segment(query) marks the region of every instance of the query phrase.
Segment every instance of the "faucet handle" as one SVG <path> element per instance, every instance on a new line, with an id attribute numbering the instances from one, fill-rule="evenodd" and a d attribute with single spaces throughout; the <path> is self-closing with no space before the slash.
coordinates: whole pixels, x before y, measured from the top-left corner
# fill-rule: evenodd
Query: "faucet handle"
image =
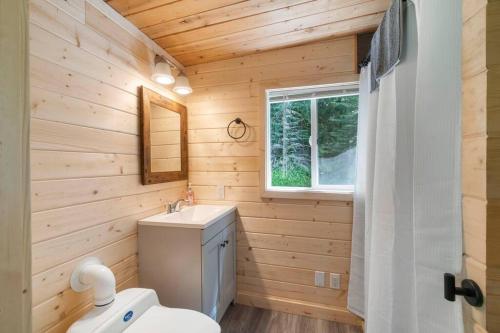
<path id="1" fill-rule="evenodd" d="M 172 213 L 175 208 L 176 207 L 174 207 L 172 202 L 168 202 L 165 206 L 166 206 L 166 210 L 168 214 Z"/>

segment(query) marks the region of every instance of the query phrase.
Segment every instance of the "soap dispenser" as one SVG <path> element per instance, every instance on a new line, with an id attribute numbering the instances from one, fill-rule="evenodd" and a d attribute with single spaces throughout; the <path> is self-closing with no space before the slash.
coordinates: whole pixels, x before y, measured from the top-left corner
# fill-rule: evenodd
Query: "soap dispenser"
<path id="1" fill-rule="evenodd" d="M 194 191 L 192 190 L 192 186 L 190 182 L 188 185 L 188 188 L 186 194 L 186 200 L 189 206 L 192 206 L 194 203 Z"/>

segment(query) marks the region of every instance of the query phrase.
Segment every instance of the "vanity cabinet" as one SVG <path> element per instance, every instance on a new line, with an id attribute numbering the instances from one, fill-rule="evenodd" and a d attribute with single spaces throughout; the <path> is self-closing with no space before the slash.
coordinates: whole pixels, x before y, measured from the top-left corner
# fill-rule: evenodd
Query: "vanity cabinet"
<path id="1" fill-rule="evenodd" d="M 158 295 L 161 304 L 168 307 L 187 308 L 202 312 L 219 322 L 227 308 L 234 299 L 236 291 L 236 237 L 235 214 L 234 210 L 219 217 L 204 229 L 190 227 L 139 221 L 139 282 L 141 287 L 155 289 Z"/>
<path id="2" fill-rule="evenodd" d="M 226 228 L 202 247 L 202 289 L 203 293 L 202 297 L 203 303 L 202 308 L 202 312 L 219 321 L 220 318 L 234 298 L 235 292 L 235 241 L 235 224 L 233 223 Z"/>

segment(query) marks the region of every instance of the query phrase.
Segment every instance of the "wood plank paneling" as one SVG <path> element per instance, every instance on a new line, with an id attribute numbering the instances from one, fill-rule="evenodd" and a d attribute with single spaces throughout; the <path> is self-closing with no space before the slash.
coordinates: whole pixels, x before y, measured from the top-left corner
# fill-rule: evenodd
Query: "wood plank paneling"
<path id="1" fill-rule="evenodd" d="M 32 118 L 51 121 L 68 124 L 120 132 L 136 135 L 138 134 L 137 122 L 138 123 L 137 115 L 132 114 L 111 108 L 88 102 L 75 98 L 59 94 L 46 90 L 33 87 L 30 93 L 31 103 Z"/>
<path id="2" fill-rule="evenodd" d="M 347 296 L 347 292 L 343 290 L 336 290 L 328 288 L 313 287 L 266 279 L 240 276 L 237 282 L 237 288 L 252 292 L 270 294 L 282 297 L 315 303 L 337 306 L 341 306 L 346 303 Z"/>
<path id="3" fill-rule="evenodd" d="M 186 186 L 186 181 L 143 186 L 140 179 L 138 86 L 144 85 L 180 102 L 184 101 L 171 92 L 149 81 L 155 52 L 147 43 L 122 28 L 85 0 L 32 0 L 30 9 L 31 25 L 31 130 L 32 208 L 33 332 L 63 333 L 76 320 L 91 308 L 92 296 L 91 292 L 75 293 L 69 288 L 69 276 L 78 263 L 85 257 L 96 256 L 112 269 L 116 276 L 118 290 L 137 286 L 137 219 L 163 211 L 166 202 L 180 198 Z"/>
<path id="4" fill-rule="evenodd" d="M 30 19 L 32 23 L 80 48 L 83 53 L 88 52 L 103 60 L 120 67 L 125 72 L 138 77 L 143 80 L 142 84 L 165 95 L 177 101 L 182 102 L 182 98 L 161 86 L 149 80 L 153 70 L 152 61 L 140 59 L 130 51 L 136 43 L 134 39 L 124 38 L 118 43 L 110 39 L 99 31 L 95 30 L 87 24 L 81 23 L 55 6 L 44 0 L 30 0 Z M 110 25 L 110 30 L 116 31 L 117 27 L 115 23 L 110 21 L 103 21 L 101 29 L 106 30 Z M 149 49 L 150 57 L 154 57 L 155 53 L 152 49 L 145 47 L 145 49 Z"/>
<path id="5" fill-rule="evenodd" d="M 352 73 L 355 69 L 355 65 L 352 60 L 352 55 L 348 55 L 335 58 L 330 58 L 307 61 L 302 61 L 295 66 L 293 71 L 287 71 L 289 64 L 277 64 L 271 67 L 256 67 L 245 69 L 239 69 L 239 76 L 235 76 L 230 72 L 219 72 L 203 73 L 193 76 L 191 80 L 192 87 L 200 87 L 227 84 L 229 85 L 244 82 L 256 82 L 275 79 L 286 79 L 287 77 L 302 76 L 318 74 L 342 73 L 343 72 Z"/>
<path id="6" fill-rule="evenodd" d="M 279 266 L 253 262 L 249 261 L 238 261 L 237 266 L 238 276 L 246 276 L 271 280 L 280 281 L 309 286 L 314 286 L 314 280 L 315 270 L 302 269 L 283 266 Z M 347 290 L 348 284 L 348 275 L 342 273 L 340 286 L 342 290 Z"/>
<path id="7" fill-rule="evenodd" d="M 260 233 L 252 233 L 245 230 L 238 233 L 238 246 L 247 246 L 253 248 L 271 249 L 276 250 L 314 254 L 329 255 L 341 257 L 350 257 L 351 246 L 350 241 L 330 240 L 314 238 L 279 235 L 272 235 Z"/>
<path id="8" fill-rule="evenodd" d="M 86 152 L 127 154 L 137 156 L 139 151 L 139 137 L 134 135 L 88 127 L 79 126 L 33 118 L 31 124 L 32 125 L 31 132 L 32 149 L 37 150 L 51 150 L 71 152 Z"/>
<path id="9" fill-rule="evenodd" d="M 159 11 L 155 11 L 156 16 L 142 12 L 142 20 L 138 20 L 133 17 L 130 18 L 133 23 L 144 31 L 149 36 L 153 39 L 166 35 L 172 35 L 180 33 L 184 31 L 197 30 L 203 27 L 217 25 L 229 21 L 237 21 L 242 18 L 250 16 L 254 16 L 264 12 L 275 12 L 276 16 L 280 16 L 279 9 L 288 8 L 308 2 L 308 0 L 277 0 L 273 1 L 265 0 L 255 0 L 251 1 L 241 1 L 222 7 L 209 10 L 175 20 L 166 20 L 162 17 L 158 17 Z"/>
<path id="10" fill-rule="evenodd" d="M 33 276 L 33 284 L 34 288 L 33 299 L 33 304 L 38 305 L 69 288 L 69 278 L 73 270 L 78 264 L 82 257 L 77 258 Z M 98 256 L 107 266 L 112 267 L 125 258 L 136 255 L 137 249 L 137 236 L 133 235 L 91 252 L 86 255 Z"/>
<path id="11" fill-rule="evenodd" d="M 171 1 L 157 0 L 153 1 L 141 0 L 110 0 L 109 4 L 185 65 L 190 65 L 232 58 L 273 49 L 284 48 L 335 36 L 347 35 L 376 28 L 382 18 L 382 14 L 390 4 L 390 0 L 254 0 L 250 1 L 222 0 L 202 1 L 189 0 Z"/>
<path id="12" fill-rule="evenodd" d="M 306 48 L 290 48 L 277 50 L 273 52 L 273 57 L 263 57 L 260 55 L 252 55 L 220 61 L 211 62 L 206 64 L 189 66 L 186 69 L 188 75 L 198 74 L 231 70 L 237 70 L 241 68 L 260 67 L 286 63 L 292 63 L 336 57 L 348 56 L 352 55 L 352 50 L 356 41 L 349 37 L 337 39 L 335 45 L 328 41 L 315 43 Z M 254 102 L 258 103 L 257 98 Z M 190 97 L 190 105 L 192 99 Z"/>
<path id="13" fill-rule="evenodd" d="M 66 152 L 56 151 L 33 150 L 31 156 L 32 180 L 62 179 L 69 178 L 80 178 L 102 176 L 131 175 L 139 175 L 139 160 L 136 155 L 116 154 L 94 153 Z"/>
<path id="14" fill-rule="evenodd" d="M 259 171 L 259 162 L 258 157 L 233 157 L 227 156 L 229 157 L 189 157 L 189 170 L 194 171 Z"/>
<path id="15" fill-rule="evenodd" d="M 142 218 L 156 214 L 162 210 L 158 208 L 122 218 L 87 229 L 82 230 L 56 238 L 34 244 L 32 248 L 33 254 L 33 273 L 35 274 L 83 255 L 89 252 L 120 240 L 133 234 L 137 233 L 137 221 Z"/>
<path id="16" fill-rule="evenodd" d="M 237 256 L 238 260 L 275 265 L 279 265 L 288 267 L 315 270 L 326 271 L 338 273 L 348 274 L 349 269 L 350 259 L 343 257 L 335 257 L 323 255 L 309 254 L 301 252 L 295 252 L 272 250 L 239 246 L 237 252 Z"/>
<path id="17" fill-rule="evenodd" d="M 359 323 L 355 316 L 346 311 L 346 296 L 350 261 L 352 222 L 352 201 L 327 201 L 288 199 L 267 199 L 260 196 L 261 177 L 261 118 L 263 111 L 262 85 L 294 86 L 351 81 L 357 80 L 355 58 L 355 38 L 351 36 L 298 47 L 261 53 L 238 58 L 187 67 L 186 71 L 193 85 L 197 85 L 193 94 L 188 97 L 188 109 L 193 112 L 188 123 L 192 140 L 189 147 L 190 177 L 197 198 L 201 203 L 237 204 L 239 214 L 237 248 L 238 300 L 246 304 L 324 318 Z M 240 141 L 231 140 L 226 133 L 227 123 L 239 116 L 260 134 Z M 329 288 L 327 280 L 325 288 L 314 287 L 314 271 L 325 271 L 327 278 L 329 273 L 341 274 L 341 291 Z"/>
<path id="18" fill-rule="evenodd" d="M 164 207 L 166 203 L 166 198 L 170 198 L 174 197 L 180 193 L 182 188 L 176 187 L 169 190 L 164 190 L 124 196 L 77 205 L 37 212 L 32 214 L 33 218 L 32 224 L 33 230 L 33 241 L 36 242 L 56 237 L 79 230 L 103 223 L 132 214 L 136 214 L 142 211 L 152 209 L 156 207 Z"/>
<path id="19" fill-rule="evenodd" d="M 293 6 L 269 12 L 265 12 L 258 15 L 248 16 L 238 20 L 227 21 L 220 24 L 206 26 L 202 28 L 177 34 L 170 35 L 157 39 L 158 43 L 165 46 L 171 53 L 177 56 L 190 53 L 195 53 L 208 48 L 222 47 L 236 44 L 269 36 L 274 36 L 292 31 L 297 31 L 315 27 L 320 22 L 333 22 L 351 18 L 355 12 L 360 16 L 368 15 L 387 7 L 387 4 L 378 0 L 364 2 L 358 5 L 340 8 L 334 8 L 339 4 L 332 1 L 319 0 L 321 1 L 306 2 Z M 295 16 L 293 20 L 282 21 L 283 16 Z M 231 35 L 226 33 L 232 31 Z"/>
<path id="20" fill-rule="evenodd" d="M 240 232 L 251 232 L 266 233 L 280 235 L 284 235 L 308 237 L 325 239 L 344 240 L 350 240 L 352 235 L 352 227 L 348 224 L 339 223 L 317 222 L 312 223 L 303 221 L 276 219 L 246 217 L 242 217 L 238 226 Z"/>
<path id="21" fill-rule="evenodd" d="M 177 183 L 159 184 L 144 186 L 141 184 L 140 177 L 136 175 L 120 176 L 89 178 L 65 179 L 60 180 L 34 181 L 32 184 L 32 196 L 34 201 L 32 211 L 35 212 L 70 206 L 107 199 L 151 192 L 173 187 L 179 187 Z"/>
<path id="22" fill-rule="evenodd" d="M 269 36 L 257 39 L 247 41 L 237 44 L 230 44 L 206 50 L 202 54 L 196 53 L 180 54 L 176 56 L 179 60 L 188 65 L 208 62 L 262 52 L 262 50 L 267 50 L 290 47 L 315 42 L 319 40 L 349 35 L 355 32 L 361 33 L 375 30 L 382 19 L 383 13 L 369 15 L 358 17 L 348 20 L 340 21 L 312 27 L 302 30 L 292 31 L 278 35 Z M 332 35 L 332 31 L 337 32 Z"/>
<path id="23" fill-rule="evenodd" d="M 66 0 L 62 1 L 58 0 L 47 0 L 51 3 L 56 6 L 59 6 L 59 8 L 74 18 L 83 23 L 85 22 L 85 12 L 84 8 L 85 4 L 85 0 Z"/>
<path id="24" fill-rule="evenodd" d="M 137 96 L 131 93 L 109 85 L 99 80 L 60 66 L 32 55 L 30 60 L 32 65 L 30 77 L 32 86 L 60 93 L 64 95 L 82 99 L 88 101 L 134 114 L 138 114 L 137 100 Z M 81 71 L 86 71 L 83 67 Z"/>

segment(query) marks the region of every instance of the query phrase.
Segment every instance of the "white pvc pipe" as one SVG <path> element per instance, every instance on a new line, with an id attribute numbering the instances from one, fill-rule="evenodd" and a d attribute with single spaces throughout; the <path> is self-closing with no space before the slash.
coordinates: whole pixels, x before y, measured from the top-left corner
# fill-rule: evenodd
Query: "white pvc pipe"
<path id="1" fill-rule="evenodd" d="M 80 272 L 79 280 L 82 284 L 93 287 L 94 291 L 94 300 L 96 306 L 101 306 L 106 305 L 110 303 L 114 300 L 116 293 L 116 282 L 115 277 L 112 271 L 107 267 L 103 265 L 99 264 L 89 264 L 84 266 Z"/>

